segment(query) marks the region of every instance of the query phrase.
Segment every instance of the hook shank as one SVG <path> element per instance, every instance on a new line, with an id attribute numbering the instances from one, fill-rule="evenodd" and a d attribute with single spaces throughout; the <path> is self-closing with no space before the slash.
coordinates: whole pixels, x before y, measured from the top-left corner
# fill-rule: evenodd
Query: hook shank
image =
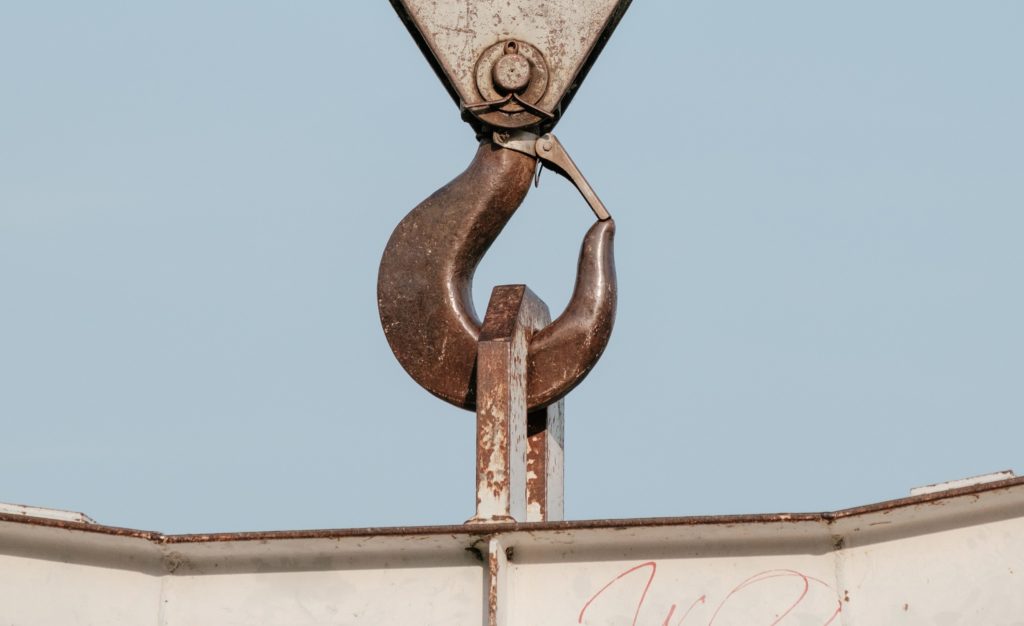
<path id="1" fill-rule="evenodd" d="M 483 142 L 468 169 L 412 210 L 396 227 L 383 254 L 378 277 L 378 305 L 384 332 L 397 359 L 410 376 L 433 394 L 457 406 L 471 410 L 475 408 L 473 389 L 477 344 L 481 323 L 472 303 L 472 279 L 478 263 L 521 203 L 529 188 L 536 162 L 534 158 Z"/>

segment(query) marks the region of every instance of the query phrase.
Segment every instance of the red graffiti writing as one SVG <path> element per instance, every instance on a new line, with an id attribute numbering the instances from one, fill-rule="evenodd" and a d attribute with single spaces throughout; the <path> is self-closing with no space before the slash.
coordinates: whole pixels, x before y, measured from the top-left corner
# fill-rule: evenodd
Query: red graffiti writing
<path id="1" fill-rule="evenodd" d="M 842 604 L 833 588 L 823 581 L 795 570 L 780 569 L 761 572 L 745 579 L 729 591 L 715 607 L 707 621 L 705 626 L 715 626 L 725 608 L 759 599 L 748 593 L 751 588 L 774 579 L 793 579 L 798 583 L 795 598 L 787 601 L 782 608 L 766 626 L 777 626 L 798 608 L 805 604 L 812 587 L 818 587 L 835 597 L 835 609 L 821 610 L 822 626 L 828 626 L 836 620 L 842 609 Z M 583 606 L 578 617 L 578 623 L 583 624 L 588 611 L 608 590 L 624 579 L 630 577 L 637 572 L 646 571 L 647 575 L 632 618 L 631 626 L 637 626 L 641 613 L 657 574 L 657 562 L 648 561 L 629 568 L 616 576 L 590 597 Z M 672 603 L 660 626 L 683 626 L 698 605 L 707 605 L 708 594 L 703 594 L 691 603 L 686 610 L 673 625 L 673 621 L 678 605 Z M 779 594 L 772 594 L 773 599 Z"/>

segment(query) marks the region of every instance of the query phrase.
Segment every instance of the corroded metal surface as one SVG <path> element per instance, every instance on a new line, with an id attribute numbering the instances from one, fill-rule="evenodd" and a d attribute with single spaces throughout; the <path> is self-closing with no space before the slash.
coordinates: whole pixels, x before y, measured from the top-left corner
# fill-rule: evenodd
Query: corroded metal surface
<path id="1" fill-rule="evenodd" d="M 472 280 L 477 264 L 526 196 L 536 164 L 534 157 L 483 142 L 468 169 L 414 209 L 396 227 L 383 254 L 378 279 L 378 303 L 384 333 L 399 362 L 416 381 L 433 394 L 463 409 L 476 409 L 475 374 L 480 324 L 472 303 Z M 606 346 L 614 323 L 616 292 L 613 250 L 614 221 L 610 219 L 596 223 L 584 237 L 574 293 L 565 311 L 530 341 L 527 398 L 529 411 L 558 401 L 589 373 Z"/>
<path id="2" fill-rule="evenodd" d="M 472 301 L 472 278 L 480 260 L 519 206 L 528 191 L 535 167 L 535 160 L 525 155 L 484 143 L 467 169 L 411 211 L 396 227 L 383 254 L 378 277 L 378 303 L 382 326 L 395 356 L 411 377 L 430 392 L 451 403 L 470 410 L 475 408 L 474 376 L 480 323 Z"/>
<path id="3" fill-rule="evenodd" d="M 617 303 L 617 284 L 614 264 L 613 243 L 615 228 L 614 219 L 594 223 L 584 238 L 579 258 L 576 283 L 569 305 L 556 320 L 536 334 L 530 344 L 528 370 L 528 399 L 531 410 L 556 402 L 577 386 L 595 366 L 607 345 L 613 328 Z"/>
<path id="4" fill-rule="evenodd" d="M 509 559 L 510 550 L 505 547 L 499 538 L 493 537 L 488 540 L 488 559 L 487 626 L 506 626 L 510 623 L 509 616 L 509 603 L 503 590 L 507 589 L 508 583 Z"/>
<path id="5" fill-rule="evenodd" d="M 545 407 L 534 411 L 528 415 L 527 426 L 527 521 L 533 522 L 562 520 L 564 516 L 564 399 Z"/>
<path id="6" fill-rule="evenodd" d="M 471 114 L 466 120 L 478 127 L 482 125 L 505 128 L 521 128 L 538 125 L 544 130 L 550 130 L 567 107 L 585 76 L 632 0 L 516 0 L 475 0 L 471 2 L 445 2 L 441 0 L 390 0 L 456 103 Z M 478 83 L 478 64 L 495 46 L 507 42 L 523 43 L 536 50 L 543 59 L 546 84 L 543 93 L 531 102 L 540 112 L 497 111 L 477 107 L 493 98 L 487 80 L 482 90 Z"/>
<path id="7" fill-rule="evenodd" d="M 527 508 L 527 349 L 533 334 L 550 322 L 550 314 L 545 304 L 524 285 L 496 286 L 492 292 L 479 339 L 477 369 L 477 483 L 476 514 L 471 522 L 525 521 Z"/>

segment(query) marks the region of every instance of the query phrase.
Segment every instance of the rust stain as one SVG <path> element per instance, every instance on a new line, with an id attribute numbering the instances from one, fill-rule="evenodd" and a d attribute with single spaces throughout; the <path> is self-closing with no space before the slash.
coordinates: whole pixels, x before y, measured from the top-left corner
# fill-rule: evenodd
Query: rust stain
<path id="1" fill-rule="evenodd" d="M 459 525 L 375 527 L 347 529 L 330 529 L 189 534 L 165 534 L 161 532 L 0 513 L 0 522 L 141 539 L 162 544 L 207 543 L 245 541 L 277 541 L 281 540 L 392 537 L 448 536 L 452 538 L 482 538 L 501 533 L 522 532 L 564 532 L 595 529 L 626 530 L 634 528 L 684 526 L 704 526 L 823 522 L 915 506 L 940 499 L 950 499 L 1008 490 L 1024 486 L 1024 476 L 1011 479 L 889 501 L 834 512 L 814 513 L 724 515 L 533 522 L 504 522 L 485 526 Z"/>
<path id="2" fill-rule="evenodd" d="M 498 556 L 493 550 L 489 550 L 488 567 L 489 582 L 488 593 L 488 616 L 489 626 L 498 626 L 498 621 L 497 617 L 499 596 L 500 592 L 498 579 L 500 566 Z"/>

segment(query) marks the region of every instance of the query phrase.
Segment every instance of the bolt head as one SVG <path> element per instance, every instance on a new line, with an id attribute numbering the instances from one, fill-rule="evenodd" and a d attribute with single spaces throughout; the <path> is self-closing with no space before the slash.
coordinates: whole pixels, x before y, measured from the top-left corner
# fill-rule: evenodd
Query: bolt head
<path id="1" fill-rule="evenodd" d="M 519 93 L 526 89 L 529 84 L 531 76 L 531 69 L 529 61 L 523 55 L 516 53 L 502 55 L 494 64 L 492 74 L 495 86 L 507 93 L 513 92 Z"/>

